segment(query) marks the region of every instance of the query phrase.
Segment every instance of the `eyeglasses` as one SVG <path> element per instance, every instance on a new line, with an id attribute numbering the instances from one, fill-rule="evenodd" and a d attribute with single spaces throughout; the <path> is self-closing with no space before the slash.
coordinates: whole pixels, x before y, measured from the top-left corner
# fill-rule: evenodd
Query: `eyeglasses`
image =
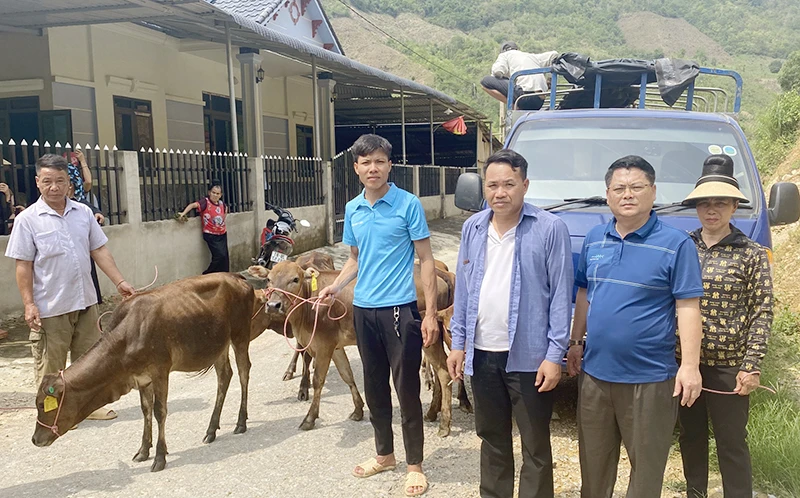
<path id="1" fill-rule="evenodd" d="M 648 187 L 652 184 L 633 184 L 631 185 L 618 185 L 608 189 L 615 195 L 618 196 L 623 196 L 626 190 L 630 190 L 634 194 L 640 194 Z"/>

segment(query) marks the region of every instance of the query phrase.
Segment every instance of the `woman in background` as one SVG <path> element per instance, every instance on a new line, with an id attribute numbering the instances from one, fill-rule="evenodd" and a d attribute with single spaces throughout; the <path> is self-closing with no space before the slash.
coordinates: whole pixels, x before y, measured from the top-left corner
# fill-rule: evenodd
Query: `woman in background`
<path id="1" fill-rule="evenodd" d="M 227 232 L 225 222 L 228 207 L 223 203 L 221 185 L 218 180 L 213 180 L 208 191 L 207 197 L 196 202 L 190 203 L 178 216 L 178 220 L 186 220 L 186 214 L 193 209 L 197 209 L 202 222 L 203 237 L 211 253 L 211 262 L 203 274 L 229 271 L 229 257 L 227 243 Z"/>

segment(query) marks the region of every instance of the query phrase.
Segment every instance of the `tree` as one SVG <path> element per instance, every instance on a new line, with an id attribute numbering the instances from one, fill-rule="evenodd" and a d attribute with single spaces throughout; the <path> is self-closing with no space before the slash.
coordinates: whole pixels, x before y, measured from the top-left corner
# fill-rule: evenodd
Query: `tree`
<path id="1" fill-rule="evenodd" d="M 768 67 L 770 73 L 775 74 L 779 73 L 783 64 L 780 60 L 776 59 L 772 61 L 771 61 Z"/>
<path id="2" fill-rule="evenodd" d="M 778 77 L 778 81 L 782 89 L 787 92 L 793 90 L 800 91 L 800 51 L 794 51 L 789 57 L 780 70 Z"/>

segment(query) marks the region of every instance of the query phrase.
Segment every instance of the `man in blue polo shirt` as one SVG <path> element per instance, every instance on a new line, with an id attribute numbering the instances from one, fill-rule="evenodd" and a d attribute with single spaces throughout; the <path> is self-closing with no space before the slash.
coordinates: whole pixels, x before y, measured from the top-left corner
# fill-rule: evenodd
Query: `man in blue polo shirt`
<path id="1" fill-rule="evenodd" d="M 703 289 L 696 248 L 686 233 L 662 223 L 652 210 L 656 195 L 655 170 L 640 156 L 626 156 L 614 162 L 606 173 L 607 200 L 614 217 L 608 224 L 595 227 L 586 235 L 574 282 L 578 287 L 568 361 L 569 374 L 575 375 L 581 370 L 578 412 L 579 448 L 582 479 L 581 498 L 611 498 L 615 483 L 621 440 L 625 445 L 632 465 L 627 497 L 656 498 L 661 496 L 662 481 L 676 421 L 679 395 L 681 405 L 691 406 L 700 393 L 699 352 L 701 333 L 699 302 Z M 675 359 L 676 313 L 682 351 L 686 351 L 679 367 Z"/>
<path id="2" fill-rule="evenodd" d="M 363 135 L 353 144 L 351 151 L 356 159 L 354 167 L 365 190 L 346 205 L 343 238 L 344 244 L 351 246 L 350 256 L 333 284 L 321 290 L 319 299 L 333 295 L 358 276 L 354 292 L 354 321 L 358 347 L 363 366 L 366 399 L 375 436 L 377 456 L 356 466 L 352 474 L 358 477 L 368 477 L 397 467 L 393 448 L 392 405 L 389 378 L 391 373 L 400 405 L 403 435 L 408 471 L 405 487 L 406 496 L 419 496 L 427 490 L 428 484 L 422 469 L 424 439 L 420 395 L 420 381 L 421 347 L 433 344 L 438 338 L 436 279 L 433 258 L 424 210 L 418 198 L 387 181 L 391 167 L 391 145 L 383 136 Z M 417 306 L 417 298 L 413 275 L 414 250 L 419 255 L 426 307 L 425 319 L 421 321 Z"/>

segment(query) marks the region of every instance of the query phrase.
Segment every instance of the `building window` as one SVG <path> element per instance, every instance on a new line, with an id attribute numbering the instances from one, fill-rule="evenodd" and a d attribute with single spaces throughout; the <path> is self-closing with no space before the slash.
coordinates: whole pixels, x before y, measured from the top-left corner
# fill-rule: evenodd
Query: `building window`
<path id="1" fill-rule="evenodd" d="M 131 150 L 138 151 L 142 148 L 146 149 L 154 147 L 154 138 L 152 118 L 152 106 L 150 101 L 140 100 L 114 96 L 114 110 L 117 147 L 122 150 Z"/>
<path id="2" fill-rule="evenodd" d="M 297 156 L 302 157 L 314 157 L 314 143 L 313 130 L 312 126 L 296 125 L 297 149 Z"/>
<path id="3" fill-rule="evenodd" d="M 233 152 L 230 105 L 229 97 L 203 93 L 204 109 L 204 127 L 206 151 L 211 152 Z M 240 152 L 246 150 L 244 135 L 242 104 L 241 99 L 236 99 L 237 131 Z"/>

